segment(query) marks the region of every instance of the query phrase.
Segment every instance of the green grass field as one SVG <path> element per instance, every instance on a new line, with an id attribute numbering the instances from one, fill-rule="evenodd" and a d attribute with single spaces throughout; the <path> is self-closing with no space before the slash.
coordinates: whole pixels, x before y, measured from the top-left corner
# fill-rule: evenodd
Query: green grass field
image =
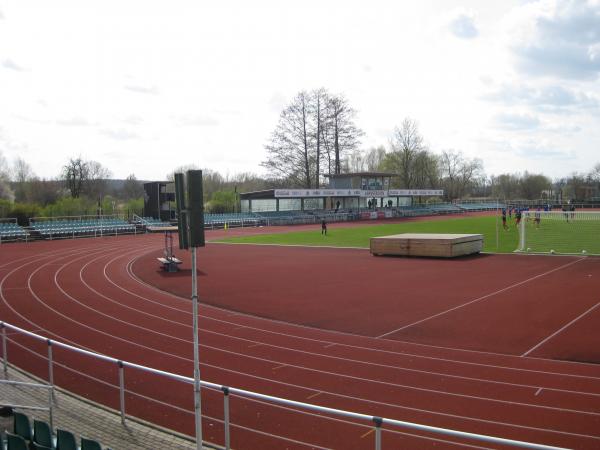
<path id="1" fill-rule="evenodd" d="M 218 242 L 291 245 L 321 246 L 358 247 L 368 248 L 370 237 L 412 232 L 417 233 L 475 233 L 484 235 L 484 251 L 506 253 L 514 251 L 518 245 L 518 233 L 513 224 L 508 231 L 503 230 L 499 221 L 498 246 L 496 244 L 496 216 L 482 216 L 480 217 L 464 217 L 439 220 L 408 221 L 404 223 L 365 225 L 357 224 L 353 228 L 334 223 L 328 224 L 328 232 L 326 236 L 321 235 L 321 223 L 314 224 L 314 230 L 219 239 Z"/>

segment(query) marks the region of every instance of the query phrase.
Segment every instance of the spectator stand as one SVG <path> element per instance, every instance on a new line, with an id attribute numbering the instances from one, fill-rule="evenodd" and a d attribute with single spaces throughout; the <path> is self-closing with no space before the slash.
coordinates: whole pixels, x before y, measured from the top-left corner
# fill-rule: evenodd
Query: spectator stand
<path id="1" fill-rule="evenodd" d="M 8 242 L 22 240 L 28 241 L 29 234 L 24 228 L 19 225 L 16 218 L 6 218 L 4 219 L 0 219 L 0 245 L 4 242 Z"/>
<path id="2" fill-rule="evenodd" d="M 95 215 L 93 216 L 71 216 L 49 217 L 34 217 L 29 219 L 30 227 L 29 225 L 30 236 L 34 238 L 51 240 L 65 238 L 90 237 L 116 236 L 120 234 L 136 234 L 136 228 L 133 224 L 127 223 L 121 215 Z"/>

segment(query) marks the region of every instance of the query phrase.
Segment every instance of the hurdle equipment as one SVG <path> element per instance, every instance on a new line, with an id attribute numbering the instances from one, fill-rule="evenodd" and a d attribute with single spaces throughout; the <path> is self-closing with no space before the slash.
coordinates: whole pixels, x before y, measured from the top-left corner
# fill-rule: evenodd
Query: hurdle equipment
<path id="1" fill-rule="evenodd" d="M 451 258 L 466 255 L 478 253 L 482 251 L 483 245 L 483 235 L 479 234 L 434 234 L 404 233 L 395 235 L 376 237 L 370 239 L 370 253 L 376 256 L 385 255 L 414 256 Z"/>
<path id="2" fill-rule="evenodd" d="M 519 245 L 516 251 L 536 253 L 600 255 L 600 212 L 590 211 L 568 211 L 524 211 L 522 220 L 519 226 Z M 535 219 L 539 219 L 536 225 Z"/>

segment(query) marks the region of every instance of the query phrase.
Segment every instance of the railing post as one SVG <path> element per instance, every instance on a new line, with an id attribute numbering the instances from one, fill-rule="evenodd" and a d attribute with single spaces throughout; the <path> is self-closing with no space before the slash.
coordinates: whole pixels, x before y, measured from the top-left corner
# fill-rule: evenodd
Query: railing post
<path id="1" fill-rule="evenodd" d="M 224 394 L 224 425 L 225 447 L 226 450 L 230 450 L 230 422 L 229 399 L 229 388 L 223 385 L 221 388 Z"/>
<path id="2" fill-rule="evenodd" d="M 372 419 L 375 425 L 375 450 L 381 450 L 381 427 L 383 419 L 379 417 L 374 416 Z"/>
<path id="3" fill-rule="evenodd" d="M 121 420 L 122 424 L 125 424 L 125 392 L 124 383 L 125 385 L 124 376 L 124 369 L 123 362 L 119 360 L 118 362 L 119 372 L 119 380 L 120 402 L 120 408 Z"/>
<path id="4" fill-rule="evenodd" d="M 51 397 L 53 400 L 54 396 L 54 386 L 53 363 L 53 352 L 52 341 L 49 339 L 47 339 L 48 351 L 48 381 L 51 387 L 50 392 L 51 390 Z"/>
<path id="5" fill-rule="evenodd" d="M 4 323 L 1 324 L 2 332 L 2 338 L 3 360 L 3 369 L 5 378 L 7 378 L 8 377 L 7 372 L 7 345 L 6 328 L 4 324 Z"/>
<path id="6" fill-rule="evenodd" d="M 55 393 L 54 392 L 54 387 L 53 364 L 53 354 L 52 341 L 49 339 L 47 339 L 48 351 L 48 380 L 50 387 L 48 397 L 49 421 L 50 429 L 53 429 L 53 402 Z"/>

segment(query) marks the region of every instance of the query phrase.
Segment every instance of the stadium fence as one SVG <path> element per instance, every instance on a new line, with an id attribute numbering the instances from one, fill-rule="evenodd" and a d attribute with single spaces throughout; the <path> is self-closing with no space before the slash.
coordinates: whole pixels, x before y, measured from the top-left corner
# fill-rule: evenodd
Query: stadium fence
<path id="1" fill-rule="evenodd" d="M 326 415 L 321 418 L 326 421 L 329 416 L 337 416 L 371 424 L 374 430 L 375 440 L 374 449 L 379 450 L 383 449 L 382 436 L 382 427 L 385 426 L 415 430 L 458 438 L 514 447 L 544 450 L 562 450 L 558 447 L 466 432 L 364 414 L 295 401 L 206 381 L 201 381 L 201 386 L 210 390 L 223 393 L 223 417 L 225 449 L 230 450 L 231 434 L 231 428 L 235 426 L 230 422 L 230 408 L 229 399 L 232 395 L 299 409 L 305 411 L 312 411 Z M 192 385 L 195 383 L 193 378 L 172 373 L 121 360 L 53 340 L 4 322 L 0 322 L 2 346 L 3 370 L 6 379 L 8 372 L 8 341 L 18 346 L 23 346 L 7 336 L 7 329 L 19 334 L 47 344 L 48 384 L 50 391 L 48 409 L 52 415 L 54 380 L 54 372 L 53 351 L 54 347 L 65 349 L 85 357 L 113 364 L 118 368 L 118 386 L 121 420 L 124 425 L 126 421 L 125 389 L 125 368 L 135 369 L 172 380 Z M 41 356 L 36 352 L 30 350 L 34 355 Z M 169 406 L 162 402 L 158 402 L 163 406 Z M 131 394 L 131 390 L 127 390 L 127 394 Z"/>

